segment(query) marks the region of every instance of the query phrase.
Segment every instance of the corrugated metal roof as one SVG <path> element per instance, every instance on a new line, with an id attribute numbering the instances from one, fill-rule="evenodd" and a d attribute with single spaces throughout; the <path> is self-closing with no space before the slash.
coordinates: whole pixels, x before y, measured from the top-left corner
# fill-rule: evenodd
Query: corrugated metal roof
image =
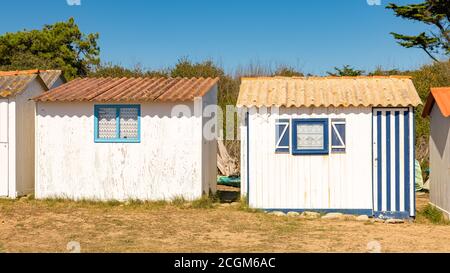
<path id="1" fill-rule="evenodd" d="M 42 71 L 39 71 L 39 74 L 49 89 L 51 89 L 55 83 L 60 77 L 65 81 L 64 77 L 62 75 L 62 71 L 60 70 L 46 70 Z"/>
<path id="2" fill-rule="evenodd" d="M 79 78 L 51 90 L 35 98 L 36 101 L 96 101 L 100 102 L 117 101 L 190 101 L 197 97 L 203 97 L 218 82 L 219 78 L 120 78 L 111 78 Z"/>
<path id="3" fill-rule="evenodd" d="M 422 103 L 410 78 L 402 76 L 375 76 L 371 77 L 361 76 L 359 77 L 271 77 L 243 78 L 240 89 L 237 105 L 239 107 L 260 107 L 264 106 L 269 107 L 273 106 L 282 107 L 348 107 L 352 106 L 356 107 L 361 106 L 394 107 L 417 106 Z"/>
<path id="4" fill-rule="evenodd" d="M 450 87 L 440 87 L 438 88 L 431 88 L 431 91 L 425 106 L 424 109 L 422 116 L 426 117 L 430 114 L 435 103 L 437 103 L 438 106 L 441 112 L 444 117 L 450 117 Z"/>
<path id="5" fill-rule="evenodd" d="M 0 71 L 0 97 L 7 97 L 15 94 L 20 92 L 25 89 L 30 82 L 36 78 L 43 81 L 49 90 L 60 76 L 61 77 L 62 72 L 59 70 L 24 70 L 22 71 Z"/>

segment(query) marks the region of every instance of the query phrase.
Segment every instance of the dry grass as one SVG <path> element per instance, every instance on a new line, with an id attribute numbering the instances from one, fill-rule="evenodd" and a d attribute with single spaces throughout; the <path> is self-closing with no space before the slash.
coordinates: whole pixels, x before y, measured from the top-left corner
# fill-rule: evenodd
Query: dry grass
<path id="1" fill-rule="evenodd" d="M 129 202 L 125 205 L 115 202 L 106 203 L 84 202 L 77 203 L 58 200 L 48 200 L 44 201 L 26 200 L 12 201 L 0 200 L 0 252 L 65 252 L 68 241 L 76 241 L 80 243 L 82 252 L 367 252 L 367 242 L 378 240 L 385 252 L 450 252 L 450 226 L 431 224 L 427 219 L 419 218 L 417 222 L 399 225 L 375 224 L 345 221 L 305 220 L 296 218 L 278 217 L 261 213 L 250 213 L 237 207 L 224 207 L 216 205 L 212 208 L 193 208 L 191 204 L 179 201 L 170 203 L 160 202 L 154 203 Z"/>

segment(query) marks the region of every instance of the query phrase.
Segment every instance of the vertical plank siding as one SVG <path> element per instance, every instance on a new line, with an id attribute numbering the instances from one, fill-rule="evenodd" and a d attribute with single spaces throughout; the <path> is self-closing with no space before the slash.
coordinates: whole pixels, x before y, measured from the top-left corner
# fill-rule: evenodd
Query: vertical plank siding
<path id="1" fill-rule="evenodd" d="M 262 108 L 252 108 L 249 112 L 247 122 L 241 121 L 243 196 L 248 194 L 250 207 L 268 210 L 306 210 L 339 211 L 380 215 L 415 216 L 413 200 L 414 196 L 413 108 L 384 108 L 376 109 L 359 107 L 339 108 Z M 278 119 L 297 119 L 300 118 L 338 118 L 346 120 L 346 153 L 331 153 L 327 155 L 304 155 L 297 156 L 290 153 L 276 152 L 275 125 Z M 292 122 L 290 129 L 290 144 L 292 150 Z M 248 180 L 249 186 L 245 185 Z"/>
<path id="2" fill-rule="evenodd" d="M 250 206 L 265 209 L 314 209 L 333 210 L 337 209 L 352 210 L 372 210 L 372 160 L 371 155 L 372 123 L 372 110 L 368 108 L 314 108 L 290 109 L 281 108 L 277 114 L 273 109 L 262 109 L 250 111 L 249 118 L 249 139 L 243 142 L 243 149 L 248 149 L 244 145 L 248 141 L 249 156 L 248 169 L 248 175 L 243 167 L 244 176 L 249 175 L 250 187 L 249 198 Z M 275 153 L 275 120 L 285 118 L 346 118 L 347 153 L 332 153 L 328 155 L 300 156 L 294 156 L 288 153 Z"/>
<path id="3" fill-rule="evenodd" d="M 431 112 L 430 153 L 430 178 L 431 182 L 430 187 L 430 200 L 432 204 L 436 206 L 444 212 L 449 219 L 450 217 L 450 118 L 443 116 L 438 106 L 434 106 Z"/>
<path id="4" fill-rule="evenodd" d="M 402 216 L 415 216 L 414 205 L 414 158 L 413 145 L 414 147 L 413 117 L 414 113 L 412 108 L 384 108 L 375 108 L 373 115 L 376 122 L 376 127 L 374 130 L 374 135 L 376 140 L 374 144 L 374 176 L 374 197 L 377 201 L 374 207 L 374 211 L 376 215 L 387 216 L 391 215 Z"/>

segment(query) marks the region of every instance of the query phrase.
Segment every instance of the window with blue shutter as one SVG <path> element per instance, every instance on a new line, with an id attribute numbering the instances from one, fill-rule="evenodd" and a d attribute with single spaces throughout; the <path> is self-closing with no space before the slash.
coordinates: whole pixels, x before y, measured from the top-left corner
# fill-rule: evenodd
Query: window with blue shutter
<path id="1" fill-rule="evenodd" d="M 283 153 L 289 153 L 290 149 L 290 123 L 289 119 L 278 119 L 280 120 L 276 120 L 275 126 L 276 132 L 276 142 L 275 146 L 276 148 L 276 152 Z"/>
<path id="2" fill-rule="evenodd" d="M 292 119 L 292 155 L 324 155 L 329 154 L 329 146 L 328 135 L 329 131 L 328 124 L 329 126 L 328 119 Z"/>
<path id="3" fill-rule="evenodd" d="M 331 134 L 332 132 L 331 141 L 331 151 L 337 153 L 342 153 L 346 151 L 346 123 L 345 119 L 332 119 L 331 122 Z"/>
<path id="4" fill-rule="evenodd" d="M 140 142 L 140 105 L 94 105 L 94 117 L 95 126 L 94 135 L 95 142 L 104 143 L 136 143 Z"/>

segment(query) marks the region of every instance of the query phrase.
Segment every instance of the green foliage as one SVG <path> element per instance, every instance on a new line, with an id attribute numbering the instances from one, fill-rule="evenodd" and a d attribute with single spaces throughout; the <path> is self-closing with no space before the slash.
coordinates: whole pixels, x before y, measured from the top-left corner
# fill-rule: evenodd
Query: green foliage
<path id="1" fill-rule="evenodd" d="M 164 70 L 156 71 L 151 71 L 143 69 L 141 65 L 136 65 L 131 69 L 115 64 L 109 63 L 101 64 L 94 68 L 93 70 L 89 72 L 88 76 L 91 77 L 149 77 L 168 77 L 169 74 L 170 73 Z"/>
<path id="2" fill-rule="evenodd" d="M 65 72 L 65 77 L 69 80 L 77 76 L 82 76 L 87 75 L 90 70 L 99 63 L 99 56 L 100 50 L 97 44 L 99 34 L 83 34 L 75 23 L 72 17 L 66 22 L 59 22 L 52 25 L 45 25 L 42 30 L 21 31 L 14 33 L 7 33 L 0 36 L 0 70 L 47 69 L 61 69 Z"/>
<path id="3" fill-rule="evenodd" d="M 414 36 L 395 33 L 391 33 L 401 46 L 408 48 L 419 48 L 425 51 L 433 60 L 437 61 L 437 58 L 433 54 L 438 54 L 442 52 L 448 55 L 450 52 L 449 44 L 450 40 L 449 20 L 450 16 L 450 1 L 446 0 L 425 0 L 425 2 L 417 4 L 413 4 L 401 6 L 391 3 L 386 8 L 394 11 L 396 16 L 406 19 L 424 23 L 436 27 L 428 33 L 423 32 Z"/>
<path id="4" fill-rule="evenodd" d="M 205 195 L 198 199 L 193 201 L 192 204 L 192 208 L 201 209 L 210 209 L 214 207 L 215 200 L 214 196 L 209 196 Z"/>
<path id="5" fill-rule="evenodd" d="M 433 206 L 429 204 L 421 211 L 418 214 L 419 217 L 423 217 L 429 220 L 431 223 L 436 224 L 443 224 L 448 225 L 449 223 L 444 217 L 442 212 L 440 210 Z"/>
<path id="6" fill-rule="evenodd" d="M 285 65 L 278 67 L 278 68 L 274 73 L 273 75 L 275 76 L 294 77 L 303 77 L 304 75 L 304 74 L 300 72 L 289 66 L 284 66 Z"/>
<path id="7" fill-rule="evenodd" d="M 358 70 L 353 68 L 349 65 L 344 65 L 342 68 L 334 67 L 335 72 L 327 72 L 328 75 L 333 76 L 359 76 L 365 73 L 364 72 L 363 70 Z"/>

